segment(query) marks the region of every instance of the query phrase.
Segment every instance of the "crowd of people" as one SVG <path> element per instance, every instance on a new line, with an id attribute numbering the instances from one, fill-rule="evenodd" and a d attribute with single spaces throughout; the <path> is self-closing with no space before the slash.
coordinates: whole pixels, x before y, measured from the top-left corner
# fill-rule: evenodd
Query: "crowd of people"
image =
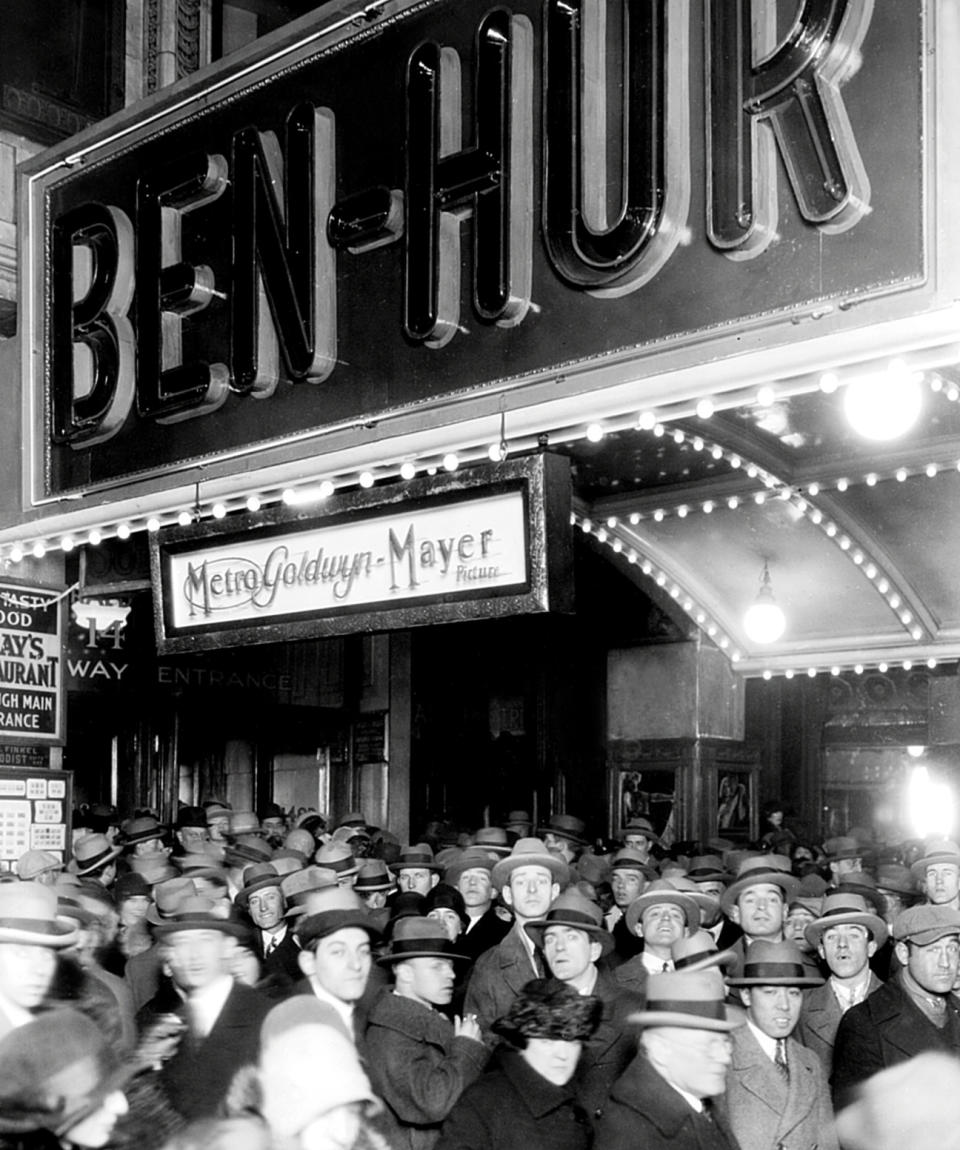
<path id="1" fill-rule="evenodd" d="M 470 833 L 439 823 L 409 846 L 352 812 L 331 823 L 314 811 L 293 818 L 275 805 L 256 814 L 213 801 L 181 809 L 172 828 L 144 810 L 121 822 L 109 808 L 82 813 L 69 864 L 49 852 L 28 850 L 0 883 L 0 1148 L 113 1147 L 152 1150 L 677 1150 L 945 1150 L 960 1140 L 960 844 L 945 839 L 880 848 L 856 830 L 804 851 L 778 818 L 752 850 L 721 839 L 666 848 L 646 817 L 631 817 L 616 842 L 590 842 L 582 819 L 559 812 L 538 828 L 522 810 Z"/>

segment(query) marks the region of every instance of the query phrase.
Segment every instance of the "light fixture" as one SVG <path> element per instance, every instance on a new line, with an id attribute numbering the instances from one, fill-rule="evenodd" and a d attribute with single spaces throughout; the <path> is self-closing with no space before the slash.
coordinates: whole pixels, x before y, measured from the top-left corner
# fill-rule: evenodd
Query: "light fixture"
<path id="1" fill-rule="evenodd" d="M 764 561 L 760 587 L 754 602 L 746 611 L 743 622 L 745 632 L 750 640 L 756 643 L 765 644 L 776 642 L 784 633 L 786 626 L 786 619 L 783 611 L 774 599 L 767 561 Z"/>
<path id="2" fill-rule="evenodd" d="M 909 371 L 901 361 L 891 361 L 886 372 L 857 378 L 847 385 L 843 399 L 844 410 L 848 421 L 855 432 L 865 438 L 880 441 L 892 440 L 903 435 L 916 423 L 921 411 L 923 399 L 920 377 L 915 371 Z"/>

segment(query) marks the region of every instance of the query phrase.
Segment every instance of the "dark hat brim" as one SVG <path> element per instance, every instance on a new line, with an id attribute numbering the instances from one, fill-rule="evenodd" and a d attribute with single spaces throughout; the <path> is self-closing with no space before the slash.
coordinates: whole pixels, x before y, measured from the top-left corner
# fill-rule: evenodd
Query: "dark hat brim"
<path id="1" fill-rule="evenodd" d="M 584 923 L 583 921 L 560 918 L 541 920 L 524 924 L 524 931 L 537 947 L 543 949 L 544 931 L 551 927 L 559 926 L 582 931 L 590 936 L 592 941 L 599 942 L 602 948 L 601 958 L 611 953 L 615 945 L 615 941 L 612 934 L 601 926 Z"/>
<path id="2" fill-rule="evenodd" d="M 221 918 L 212 915 L 206 916 L 195 915 L 179 918 L 175 916 L 152 923 L 154 934 L 161 938 L 171 934 L 189 931 L 209 930 L 216 931 L 235 938 L 240 938 L 248 934 L 249 928 L 244 924 L 234 920 Z"/>
<path id="3" fill-rule="evenodd" d="M 67 865 L 67 871 L 79 877 L 96 870 L 119 857 L 124 849 L 123 845 L 116 845 L 110 849 L 93 858 L 82 863 L 75 856 Z"/>
<path id="4" fill-rule="evenodd" d="M 294 929 L 295 935 L 302 948 L 342 929 L 355 928 L 366 931 L 373 941 L 378 941 L 381 932 L 362 911 L 345 909 L 329 910 L 306 914 L 300 909 L 299 920 Z"/>
<path id="5" fill-rule="evenodd" d="M 271 888 L 281 889 L 282 876 L 278 874 L 274 876 L 264 876 L 238 891 L 234 899 L 234 903 L 242 907 L 248 907 L 250 896 L 260 890 Z"/>

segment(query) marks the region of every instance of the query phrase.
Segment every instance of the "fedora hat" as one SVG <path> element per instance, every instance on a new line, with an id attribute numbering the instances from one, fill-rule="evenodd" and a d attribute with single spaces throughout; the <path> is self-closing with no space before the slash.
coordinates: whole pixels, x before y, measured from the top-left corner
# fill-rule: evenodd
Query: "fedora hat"
<path id="1" fill-rule="evenodd" d="M 537 830 L 541 837 L 548 833 L 552 834 L 556 837 L 562 838 L 580 845 L 586 845 L 588 841 L 586 837 L 586 825 L 584 821 L 575 816 L 565 813 L 553 814 L 545 825 Z"/>
<path id="2" fill-rule="evenodd" d="M 628 820 L 621 829 L 621 837 L 624 838 L 629 834 L 642 834 L 652 842 L 662 846 L 663 845 L 661 837 L 656 833 L 649 819 L 645 817 L 635 817 Z"/>
<path id="3" fill-rule="evenodd" d="M 730 968 L 737 965 L 737 957 L 733 950 L 727 949 L 723 951 L 719 950 L 713 937 L 708 931 L 698 929 L 691 934 L 681 937 L 672 944 L 671 951 L 674 968 L 677 972 L 686 971 L 691 972 L 722 967 Z"/>
<path id="4" fill-rule="evenodd" d="M 602 949 L 600 958 L 610 953 L 614 946 L 613 935 L 603 927 L 603 913 L 600 907 L 588 899 L 574 886 L 562 892 L 552 903 L 543 919 L 525 923 L 523 929 L 534 944 L 542 949 L 545 930 L 553 926 L 563 926 L 583 931 L 590 935 L 593 941 L 600 942 Z"/>
<path id="5" fill-rule="evenodd" d="M 337 823 L 337 828 L 346 827 L 353 827 L 366 830 L 368 823 L 363 813 L 359 811 L 349 811 Z"/>
<path id="6" fill-rule="evenodd" d="M 359 865 L 349 846 L 345 842 L 331 841 L 320 846 L 314 853 L 314 861 L 318 866 L 335 871 L 341 879 L 358 873 Z"/>
<path id="7" fill-rule="evenodd" d="M 852 858 L 861 858 L 866 852 L 864 847 L 857 839 L 850 836 L 838 836 L 823 841 L 823 853 L 827 861 L 837 861 Z"/>
<path id="8" fill-rule="evenodd" d="M 223 851 L 219 850 L 217 844 L 207 843 L 206 849 L 173 856 L 171 860 L 177 867 L 182 874 L 192 877 L 208 877 L 225 879 L 225 875 Z"/>
<path id="9" fill-rule="evenodd" d="M 835 886 L 828 888 L 829 893 L 837 891 L 858 894 L 871 904 L 878 915 L 884 915 L 886 905 L 884 897 L 880 892 L 873 876 L 861 871 L 854 871 L 840 876 Z"/>
<path id="10" fill-rule="evenodd" d="M 364 861 L 359 868 L 357 879 L 354 885 L 354 890 L 359 893 L 365 893 L 394 890 L 396 886 L 396 882 L 382 859 L 370 859 Z"/>
<path id="11" fill-rule="evenodd" d="M 232 806 L 219 800 L 209 800 L 201 805 L 205 812 L 208 827 L 214 820 L 225 819 L 228 823 L 232 812 Z"/>
<path id="12" fill-rule="evenodd" d="M 960 846 L 956 841 L 948 839 L 936 839 L 925 844 L 924 854 L 910 866 L 911 873 L 918 881 L 924 878 L 928 866 L 944 863 L 949 863 L 960 866 Z"/>
<path id="13" fill-rule="evenodd" d="M 416 916 L 404 916 L 395 922 L 390 941 L 386 949 L 377 959 L 378 963 L 385 965 L 418 957 L 434 957 L 468 961 L 468 956 L 456 951 L 454 945 L 434 920 Z"/>
<path id="14" fill-rule="evenodd" d="M 154 925 L 154 933 L 161 939 L 171 934 L 187 931 L 205 930 L 216 931 L 237 938 L 245 938 L 248 934 L 248 927 L 234 918 L 229 917 L 229 912 L 224 912 L 223 908 L 211 900 L 200 895 L 187 895 L 178 904 L 170 915 Z"/>
<path id="15" fill-rule="evenodd" d="M 196 886 L 191 879 L 184 876 L 160 882 L 153 890 L 153 903 L 146 912 L 146 921 L 155 926 L 164 922 L 174 914 L 182 901 L 189 897 L 193 897 L 198 894 Z"/>
<path id="16" fill-rule="evenodd" d="M 174 826 L 177 829 L 182 829 L 186 827 L 207 828 L 207 813 L 202 807 L 194 806 L 183 806 L 178 810 Z"/>
<path id="17" fill-rule="evenodd" d="M 483 869 L 492 874 L 496 859 L 488 850 L 480 846 L 475 845 L 466 848 L 454 859 L 448 864 L 443 873 L 443 881 L 455 887 L 466 870 L 477 869 Z"/>
<path id="18" fill-rule="evenodd" d="M 702 891 L 694 880 L 683 874 L 671 874 L 665 879 L 681 892 L 689 896 L 697 905 L 702 917 L 705 912 L 715 912 L 719 901 L 717 896 Z"/>
<path id="19" fill-rule="evenodd" d="M 511 849 L 506 830 L 502 827 L 494 826 L 487 826 L 478 829 L 474 835 L 474 846 L 481 847 L 490 852 L 497 858 L 505 857 L 510 853 Z"/>
<path id="20" fill-rule="evenodd" d="M 137 843 L 162 839 L 168 828 L 151 816 L 145 816 L 126 820 L 121 826 L 119 839 L 124 846 L 131 846 Z"/>
<path id="21" fill-rule="evenodd" d="M 877 869 L 877 887 L 879 891 L 897 894 L 903 897 L 920 897 L 911 869 L 898 863 L 881 864 Z"/>
<path id="22" fill-rule="evenodd" d="M 823 933 L 828 927 L 843 924 L 853 924 L 862 926 L 871 932 L 878 948 L 884 945 L 888 936 L 888 928 L 883 918 L 869 910 L 865 899 L 857 893 L 838 889 L 825 895 L 819 916 L 804 929 L 804 936 L 810 945 L 816 947 L 822 940 Z"/>
<path id="23" fill-rule="evenodd" d="M 783 893 L 785 902 L 796 893 L 800 881 L 790 873 L 790 859 L 772 853 L 758 856 L 749 856 L 741 861 L 735 879 L 726 889 L 721 897 L 721 909 L 728 915 L 742 892 L 752 886 L 761 885 L 773 885 L 779 887 Z"/>
<path id="24" fill-rule="evenodd" d="M 624 870 L 640 871 L 649 882 L 657 878 L 657 871 L 643 855 L 634 848 L 630 847 L 623 847 L 614 854 L 610 866 L 611 871 Z"/>
<path id="25" fill-rule="evenodd" d="M 250 896 L 257 891 L 271 887 L 281 889 L 281 877 L 274 864 L 265 862 L 251 865 L 244 870 L 242 877 L 243 885 L 238 891 L 234 899 L 235 904 L 244 908 L 248 907 Z"/>
<path id="26" fill-rule="evenodd" d="M 272 848 L 259 835 L 242 835 L 227 844 L 224 848 L 223 857 L 227 866 L 232 868 L 243 867 L 251 863 L 268 862 L 272 859 Z"/>
<path id="27" fill-rule="evenodd" d="M 742 976 L 727 978 L 728 985 L 732 987 L 744 987 L 770 985 L 775 986 L 814 987 L 823 985 L 826 980 L 818 975 L 813 975 L 803 961 L 803 954 L 795 943 L 787 941 L 777 942 L 759 939 L 746 946 Z"/>
<path id="28" fill-rule="evenodd" d="M 405 868 L 416 869 L 426 869 L 438 872 L 443 870 L 443 865 L 436 862 L 432 848 L 427 843 L 421 842 L 420 843 L 404 846 L 396 860 L 390 864 L 390 869 L 395 873 Z"/>
<path id="29" fill-rule="evenodd" d="M 294 929 L 295 938 L 304 950 L 311 944 L 341 929 L 354 928 L 366 931 L 372 942 L 378 941 L 380 932 L 370 918 L 353 889 L 336 884 L 312 892 L 312 902 L 305 913 L 300 917 Z"/>
<path id="30" fill-rule="evenodd" d="M 577 877 L 595 887 L 603 883 L 609 882 L 611 874 L 610 859 L 606 854 L 596 854 L 588 847 L 572 865 L 572 881 L 577 881 Z"/>
<path id="31" fill-rule="evenodd" d="M 516 868 L 527 866 L 541 866 L 548 870 L 556 882 L 563 886 L 569 881 L 570 874 L 568 866 L 559 856 L 548 851 L 541 838 L 521 838 L 513 845 L 510 855 L 500 860 L 494 865 L 492 873 L 493 885 L 499 890 L 509 882 L 511 875 Z"/>
<path id="32" fill-rule="evenodd" d="M 73 857 L 66 869 L 78 876 L 85 875 L 117 858 L 123 851 L 123 845 L 113 845 L 104 834 L 94 833 L 79 838 L 75 843 L 73 849 Z"/>
<path id="33" fill-rule="evenodd" d="M 153 887 L 142 874 L 131 871 L 118 876 L 113 886 L 112 892 L 117 904 L 126 899 L 137 897 L 153 898 Z"/>
<path id="34" fill-rule="evenodd" d="M 694 930 L 699 927 L 701 915 L 699 905 L 690 893 L 679 890 L 672 880 L 658 879 L 648 885 L 645 891 L 630 903 L 625 914 L 626 927 L 630 933 L 636 935 L 636 927 L 641 921 L 644 911 L 651 906 L 664 903 L 674 905 L 680 908 L 685 917 L 687 929 Z"/>
<path id="35" fill-rule="evenodd" d="M 31 849 L 23 853 L 17 861 L 17 873 L 20 879 L 27 881 L 34 879 L 41 874 L 62 870 L 64 865 L 61 858 L 49 851 L 36 849 Z"/>
<path id="36" fill-rule="evenodd" d="M 172 863 L 166 853 L 161 854 L 130 857 L 129 862 L 131 872 L 141 875 L 151 885 L 176 877 L 181 873 Z"/>
<path id="37" fill-rule="evenodd" d="M 317 892 L 338 887 L 338 874 L 330 868 L 311 866 L 295 871 L 281 878 L 281 889 L 287 905 L 284 917 L 291 918 L 297 917 L 305 913 L 313 895 Z"/>
<path id="38" fill-rule="evenodd" d="M 709 882 L 720 882 L 727 883 L 731 882 L 733 877 L 726 869 L 720 856 L 713 854 L 692 857 L 687 873 L 687 877 L 696 883 Z"/>
<path id="39" fill-rule="evenodd" d="M 532 827 L 532 821 L 528 811 L 519 809 L 509 811 L 504 821 L 504 826 L 508 831 L 514 827 Z"/>
<path id="40" fill-rule="evenodd" d="M 741 1008 L 725 1003 L 726 987 L 714 971 L 708 970 L 669 972 L 650 974 L 646 984 L 646 1001 L 644 1009 L 627 1016 L 626 1022 L 643 1027 L 675 1027 L 723 1032 L 730 1032 L 745 1023 L 745 1013 Z"/>
<path id="41" fill-rule="evenodd" d="M 0 942 L 47 946 L 55 949 L 69 946 L 77 939 L 76 923 L 58 915 L 58 895 L 54 888 L 33 880 L 0 884 Z"/>
<path id="42" fill-rule="evenodd" d="M 304 864 L 301 858 L 296 853 L 290 852 L 286 852 L 282 847 L 274 852 L 271 860 L 271 864 L 282 878 L 295 872 L 304 869 Z"/>

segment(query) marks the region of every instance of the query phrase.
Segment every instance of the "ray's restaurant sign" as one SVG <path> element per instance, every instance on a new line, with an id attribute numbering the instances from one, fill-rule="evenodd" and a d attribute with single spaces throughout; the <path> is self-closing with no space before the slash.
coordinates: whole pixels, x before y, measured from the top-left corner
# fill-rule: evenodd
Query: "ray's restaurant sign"
<path id="1" fill-rule="evenodd" d="M 576 365 L 619 361 L 750 327 L 768 329 L 833 302 L 909 296 L 925 283 L 927 235 L 924 202 L 927 29 L 921 0 L 805 0 L 793 6 L 738 0 L 518 0 L 487 6 L 455 0 L 398 0 L 354 12 L 329 5 L 254 51 L 37 157 L 21 169 L 22 266 L 30 269 L 21 306 L 33 499 L 111 487 L 324 434 L 324 430 L 426 408 L 436 401 L 549 378 Z"/>

